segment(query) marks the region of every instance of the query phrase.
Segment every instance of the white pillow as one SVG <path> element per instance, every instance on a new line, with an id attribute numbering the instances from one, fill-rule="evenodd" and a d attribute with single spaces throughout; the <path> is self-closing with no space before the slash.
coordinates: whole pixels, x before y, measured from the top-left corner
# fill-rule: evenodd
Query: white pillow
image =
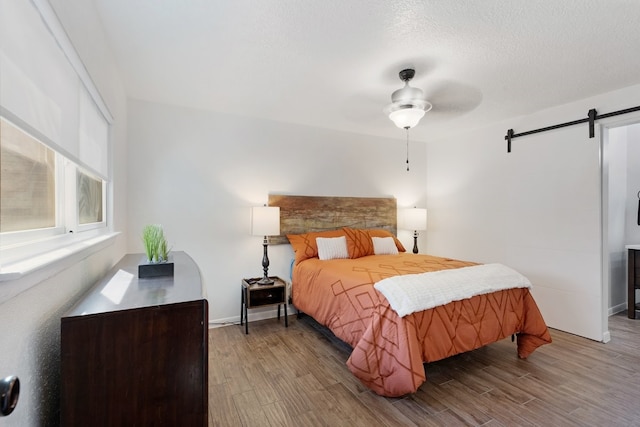
<path id="1" fill-rule="evenodd" d="M 341 237 L 329 238 L 316 237 L 316 241 L 318 249 L 318 256 L 320 260 L 340 259 L 349 258 L 346 240 L 346 236 L 339 236 Z"/>
<path id="2" fill-rule="evenodd" d="M 393 255 L 398 254 L 398 250 L 394 240 L 392 237 L 372 237 L 373 246 L 375 255 L 380 255 L 391 254 Z"/>

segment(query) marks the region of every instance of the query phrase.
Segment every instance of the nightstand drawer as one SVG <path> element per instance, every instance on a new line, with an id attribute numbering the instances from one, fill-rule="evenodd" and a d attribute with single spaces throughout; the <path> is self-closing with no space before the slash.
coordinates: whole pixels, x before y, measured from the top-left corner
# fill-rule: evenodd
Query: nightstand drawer
<path id="1" fill-rule="evenodd" d="M 262 289 L 249 291 L 248 306 L 249 308 L 253 307 L 260 306 L 275 304 L 281 304 L 285 302 L 285 287 L 278 287 L 274 288 Z"/>

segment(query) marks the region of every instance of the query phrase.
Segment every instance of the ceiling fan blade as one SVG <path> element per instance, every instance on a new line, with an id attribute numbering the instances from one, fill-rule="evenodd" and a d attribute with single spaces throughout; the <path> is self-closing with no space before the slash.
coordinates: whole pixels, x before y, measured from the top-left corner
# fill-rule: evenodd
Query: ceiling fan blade
<path id="1" fill-rule="evenodd" d="M 479 106 L 483 98 L 482 92 L 474 87 L 459 82 L 448 80 L 436 82 L 427 90 L 425 90 L 427 100 L 433 104 L 433 110 L 427 114 L 434 115 L 459 116 L 472 111 Z"/>

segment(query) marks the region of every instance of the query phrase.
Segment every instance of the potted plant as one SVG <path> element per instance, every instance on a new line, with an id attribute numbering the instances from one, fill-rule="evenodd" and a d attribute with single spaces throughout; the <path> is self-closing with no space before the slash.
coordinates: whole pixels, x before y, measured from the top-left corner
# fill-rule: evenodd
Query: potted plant
<path id="1" fill-rule="evenodd" d="M 163 276 L 173 276 L 174 270 L 174 264 L 169 261 L 169 254 L 170 250 L 161 225 L 155 224 L 144 226 L 142 234 L 142 239 L 145 250 L 146 262 L 138 266 L 138 276 L 141 278 Z"/>

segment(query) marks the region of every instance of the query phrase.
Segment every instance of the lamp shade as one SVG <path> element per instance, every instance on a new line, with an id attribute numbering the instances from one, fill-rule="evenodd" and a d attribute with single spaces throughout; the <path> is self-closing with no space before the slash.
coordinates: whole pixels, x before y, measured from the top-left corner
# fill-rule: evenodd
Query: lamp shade
<path id="1" fill-rule="evenodd" d="M 402 228 L 415 231 L 427 229 L 427 210 L 422 208 L 411 208 L 402 210 Z"/>
<path id="2" fill-rule="evenodd" d="M 280 234 L 280 207 L 275 207 L 264 206 L 260 207 L 252 207 L 252 234 L 262 236 L 275 236 Z"/>
<path id="3" fill-rule="evenodd" d="M 394 123 L 397 127 L 405 129 L 407 128 L 411 128 L 417 125 L 421 118 L 425 115 L 425 111 L 423 108 L 415 107 L 411 107 L 407 108 L 403 108 L 393 111 L 389 113 L 389 117 Z"/>

